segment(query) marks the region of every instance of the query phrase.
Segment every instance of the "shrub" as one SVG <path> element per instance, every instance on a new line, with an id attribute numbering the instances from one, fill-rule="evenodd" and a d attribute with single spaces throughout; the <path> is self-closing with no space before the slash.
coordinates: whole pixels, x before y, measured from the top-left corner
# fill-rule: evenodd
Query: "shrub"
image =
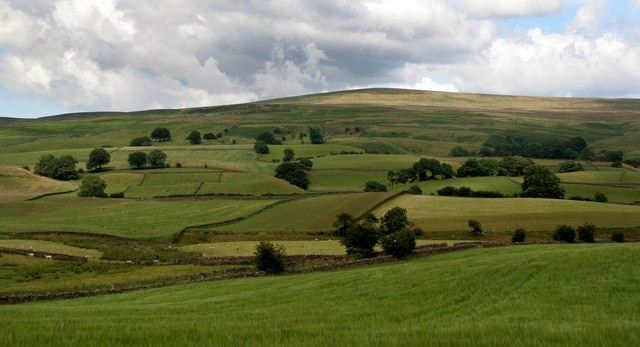
<path id="1" fill-rule="evenodd" d="M 179 162 L 178 161 L 175 165 L 176 168 L 181 168 L 182 166 L 183 165 Z"/>
<path id="2" fill-rule="evenodd" d="M 97 176 L 90 175 L 84 177 L 82 181 L 82 185 L 77 195 L 80 197 L 99 197 L 103 198 L 108 196 L 104 191 L 107 185 L 104 180 Z"/>
<path id="3" fill-rule="evenodd" d="M 379 234 L 374 225 L 368 222 L 361 224 L 354 224 L 349 227 L 345 233 L 345 237 L 340 242 L 346 249 L 347 254 L 359 259 L 366 258 L 370 258 L 375 256 L 374 247 L 378 243 Z"/>
<path id="4" fill-rule="evenodd" d="M 468 226 L 473 229 L 469 233 L 473 236 L 480 236 L 484 234 L 484 230 L 482 228 L 481 224 L 477 220 L 471 219 L 469 220 L 468 221 Z"/>
<path id="5" fill-rule="evenodd" d="M 414 185 L 410 187 L 408 191 L 410 194 L 419 195 L 421 195 L 423 193 L 422 189 L 418 186 L 416 185 Z"/>
<path id="6" fill-rule="evenodd" d="M 512 236 L 512 242 L 514 243 L 525 242 L 526 236 L 526 232 L 524 229 L 520 228 L 520 229 L 515 230 Z"/>
<path id="7" fill-rule="evenodd" d="M 152 144 L 152 142 L 150 138 L 148 137 L 138 137 L 133 139 L 132 139 L 129 144 L 129 146 L 151 146 Z"/>
<path id="8" fill-rule="evenodd" d="M 580 241 L 590 243 L 595 243 L 595 233 L 596 229 L 595 225 L 587 223 L 583 224 L 585 225 L 580 226 L 577 228 L 578 238 Z"/>
<path id="9" fill-rule="evenodd" d="M 388 191 L 386 185 L 383 184 L 377 181 L 369 181 L 365 183 L 364 193 L 365 192 L 386 192 Z"/>
<path id="10" fill-rule="evenodd" d="M 615 242 L 625 242 L 624 235 L 624 233 L 620 231 L 615 231 L 611 236 L 611 240 Z"/>
<path id="11" fill-rule="evenodd" d="M 574 228 L 570 226 L 566 225 L 559 225 L 556 229 L 553 236 L 553 239 L 557 241 L 563 241 L 569 243 L 574 243 L 575 241 L 575 237 L 576 237 Z"/>
<path id="12" fill-rule="evenodd" d="M 400 230 L 385 236 L 380 239 L 380 243 L 384 253 L 395 257 L 399 259 L 411 253 L 415 249 L 416 243 L 415 239 L 415 235 L 413 231 L 406 228 Z"/>
<path id="13" fill-rule="evenodd" d="M 191 131 L 186 138 L 186 139 L 190 144 L 195 145 L 200 144 L 202 140 L 202 138 L 200 132 L 196 130 L 192 131 Z"/>
<path id="14" fill-rule="evenodd" d="M 594 195 L 594 200 L 598 202 L 605 203 L 609 202 L 608 201 L 608 199 L 605 194 L 604 194 L 600 192 L 596 192 Z"/>
<path id="15" fill-rule="evenodd" d="M 268 241 L 262 241 L 256 246 L 255 257 L 255 262 L 258 270 L 270 273 L 279 273 L 284 271 L 285 267 L 286 253 L 284 247 L 281 245 L 275 245 Z"/>
<path id="16" fill-rule="evenodd" d="M 114 192 L 116 193 L 112 193 L 108 196 L 111 198 L 124 198 L 125 193 L 123 192 Z"/>
<path id="17" fill-rule="evenodd" d="M 27 171 L 31 171 L 30 170 L 29 166 L 25 165 L 21 167 L 23 168 L 22 169 Z"/>

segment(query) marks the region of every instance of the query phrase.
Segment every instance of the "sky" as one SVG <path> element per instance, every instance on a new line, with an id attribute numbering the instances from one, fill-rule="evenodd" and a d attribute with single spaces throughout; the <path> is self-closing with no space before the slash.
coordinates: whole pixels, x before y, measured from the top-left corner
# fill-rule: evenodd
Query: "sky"
<path id="1" fill-rule="evenodd" d="M 375 87 L 386 87 L 458 92 L 544 96 L 640 98 L 640 0 L 279 0 L 149 0 L 0 0 L 0 117 L 34 118 L 70 112 L 115 111 L 192 107 L 239 103 L 320 92 Z"/>

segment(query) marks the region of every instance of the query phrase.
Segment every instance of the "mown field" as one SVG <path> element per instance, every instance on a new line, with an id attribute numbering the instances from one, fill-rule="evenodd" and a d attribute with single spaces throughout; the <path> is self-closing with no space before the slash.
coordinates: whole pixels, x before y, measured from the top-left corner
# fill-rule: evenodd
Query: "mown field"
<path id="1" fill-rule="evenodd" d="M 127 293 L 14 305 L 0 305 L 0 345 L 285 345 L 481 345 L 573 346 L 578 345 L 639 345 L 639 243 L 610 243 L 612 232 L 621 232 L 629 242 L 640 239 L 640 170 L 627 164 L 616 167 L 602 160 L 607 151 L 622 151 L 624 159 L 640 158 L 640 100 L 536 98 L 373 89 L 303 96 L 247 104 L 175 110 L 155 110 L 127 113 L 72 114 L 33 120 L 7 120 L 0 123 L 0 249 L 0 299 L 83 293 L 91 294 L 135 290 Z M 599 160 L 579 161 L 585 171 L 558 173 L 562 159 L 533 159 L 558 174 L 566 199 L 519 199 L 523 177 L 500 176 L 442 179 L 390 184 L 388 173 L 408 168 L 422 158 L 434 158 L 456 170 L 474 155 L 453 158 L 451 150 L 458 147 L 477 154 L 486 142 L 566 140 L 581 135 Z M 336 216 L 344 212 L 359 218 L 369 211 L 379 218 L 396 205 L 404 208 L 411 223 L 422 230 L 417 245 L 470 242 L 510 242 L 514 229 L 525 228 L 528 242 L 551 242 L 554 229 L 561 224 L 577 227 L 587 223 L 596 225 L 596 244 L 559 244 L 470 249 L 453 253 L 325 272 L 299 273 L 341 264 L 345 250 L 334 233 Z M 82 180 L 57 181 L 33 174 L 36 163 L 44 154 L 75 156 L 82 177 L 95 174 L 106 182 L 106 194 L 122 194 L 123 198 L 81 198 L 76 195 Z M 290 275 L 217 281 L 222 278 L 256 275 L 251 259 L 257 242 L 266 240 L 285 246 L 287 253 L 304 260 L 290 263 Z M 302 189 L 273 176 L 287 148 L 293 149 L 296 157 L 312 161 L 309 189 Z M 130 168 L 127 160 L 130 153 L 157 149 L 165 152 L 167 168 Z M 502 193 L 504 198 L 438 197 L 437 191 L 447 186 Z M 156 127 L 167 127 L 174 138 L 145 147 L 129 146 L 133 137 L 148 136 Z M 101 171 L 85 172 L 90 151 L 96 148 L 106 148 L 112 159 Z M 269 146 L 270 153 L 258 156 L 252 150 L 256 135 L 269 131 L 284 144 Z M 218 135 L 195 146 L 185 139 L 191 130 Z M 362 192 L 368 180 L 387 184 L 388 192 Z M 326 143 L 310 144 L 309 127 L 321 128 Z M 468 224 L 469 219 L 480 221 L 486 234 L 472 238 Z M 596 192 L 606 195 L 608 203 L 592 201 Z M 422 194 L 406 194 L 412 185 L 421 188 Z"/>
<path id="2" fill-rule="evenodd" d="M 545 245 L 477 249 L 396 263 L 345 270 L 285 276 L 218 281 L 70 300 L 33 303 L 0 307 L 0 339 L 7 345 L 79 345 L 114 346 L 147 345 L 287 346 L 420 345 L 451 346 L 600 346 L 604 345 L 635 346 L 640 343 L 640 297 L 637 288 L 640 283 L 640 244 L 613 244 Z"/>

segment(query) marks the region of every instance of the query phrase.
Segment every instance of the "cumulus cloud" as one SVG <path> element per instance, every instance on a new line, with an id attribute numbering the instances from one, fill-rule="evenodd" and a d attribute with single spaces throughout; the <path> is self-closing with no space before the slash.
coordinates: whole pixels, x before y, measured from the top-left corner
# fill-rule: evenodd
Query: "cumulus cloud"
<path id="1" fill-rule="evenodd" d="M 634 63 L 640 60 L 637 43 L 640 26 L 633 22 L 626 32 L 609 30 L 602 16 L 609 8 L 606 2 L 599 0 L 520 0 L 504 1 L 436 0 L 278 1 L 274 0 L 212 1 L 33 0 L 27 1 L 0 0 L 0 87 L 11 93 L 38 97 L 71 110 L 122 110 L 164 107 L 185 107 L 238 102 L 362 86 L 392 86 L 434 90 L 547 95 L 637 95 L 640 78 Z M 563 32 L 544 33 L 533 26 L 528 32 L 498 30 L 504 19 L 526 17 L 543 18 L 567 10 L 567 4 L 578 8 Z"/>

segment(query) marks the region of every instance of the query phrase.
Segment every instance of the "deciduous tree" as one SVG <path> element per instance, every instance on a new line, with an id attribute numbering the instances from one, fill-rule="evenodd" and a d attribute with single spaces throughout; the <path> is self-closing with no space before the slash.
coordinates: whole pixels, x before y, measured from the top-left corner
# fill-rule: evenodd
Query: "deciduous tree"
<path id="1" fill-rule="evenodd" d="M 97 148 L 90 151 L 89 158 L 86 164 L 86 168 L 89 170 L 96 168 L 100 170 L 102 166 L 108 164 L 110 161 L 110 155 L 108 151 L 103 148 Z"/>

